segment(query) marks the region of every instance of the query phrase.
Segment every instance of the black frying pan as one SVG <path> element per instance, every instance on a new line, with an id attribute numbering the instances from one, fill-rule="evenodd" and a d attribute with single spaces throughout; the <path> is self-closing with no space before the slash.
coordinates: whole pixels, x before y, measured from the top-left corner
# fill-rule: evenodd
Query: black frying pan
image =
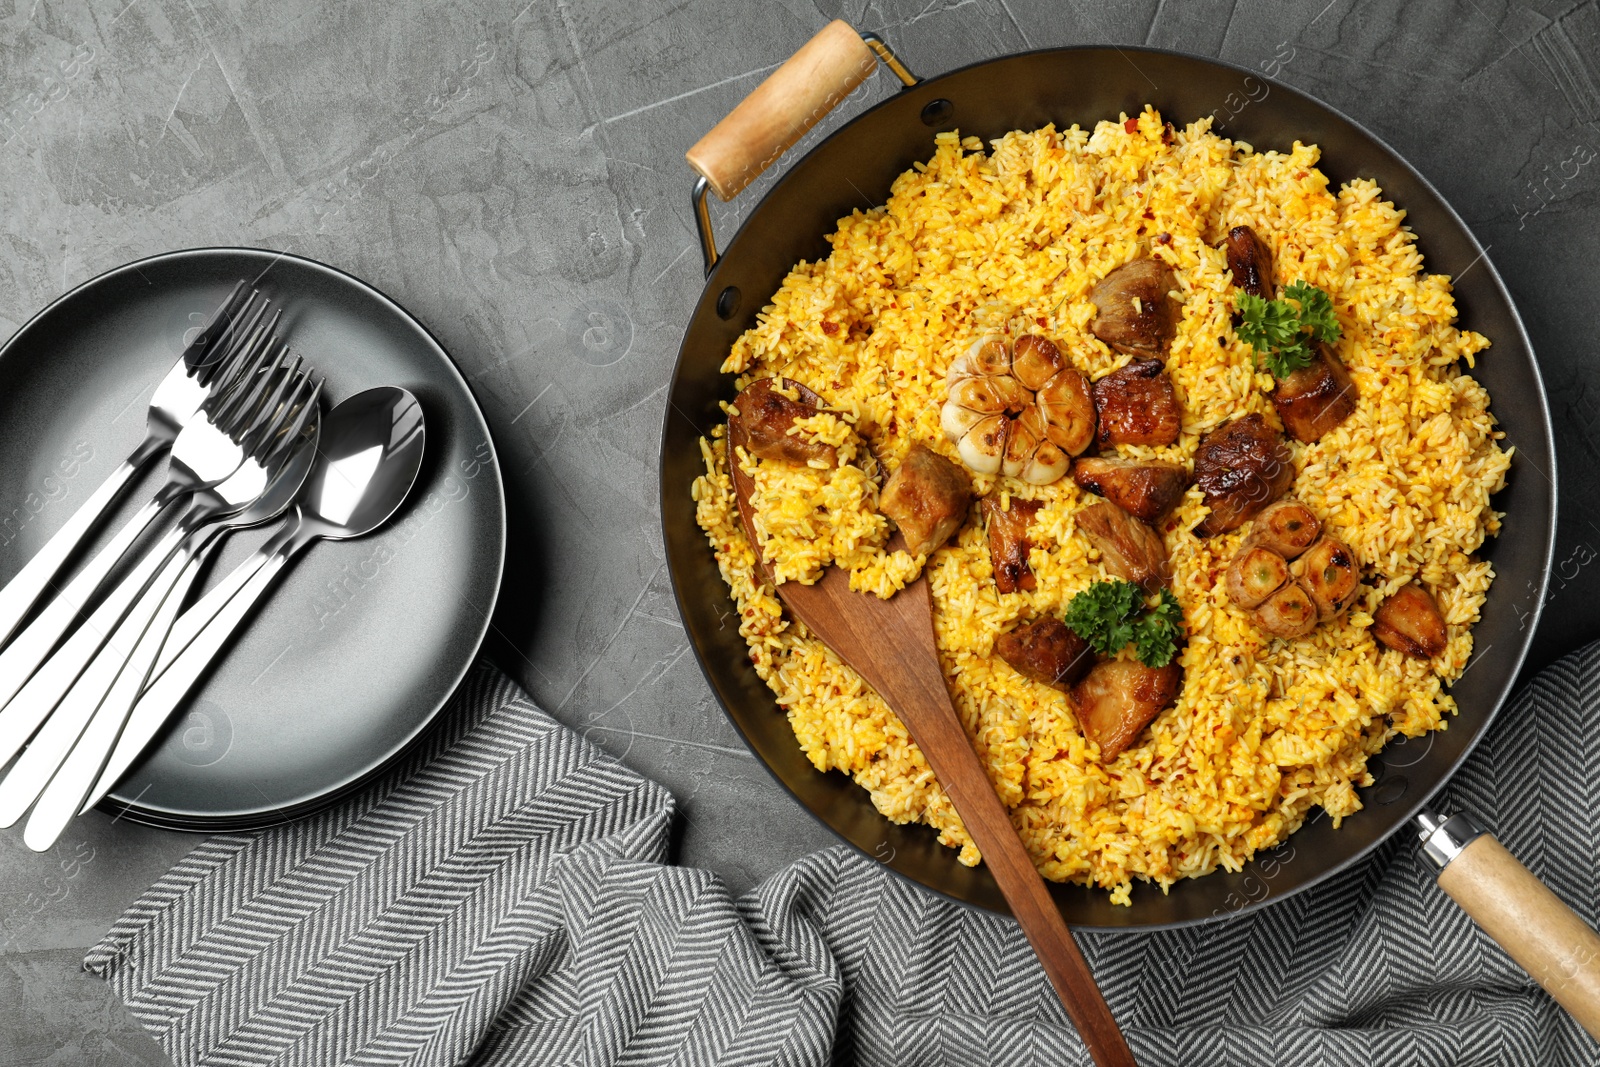
<path id="1" fill-rule="evenodd" d="M 1364 809 L 1336 829 L 1319 818 L 1236 874 L 1220 872 L 1174 885 L 1169 894 L 1137 882 L 1130 907 L 1112 906 L 1104 890 L 1057 884 L 1053 894 L 1069 924 L 1098 927 L 1153 927 L 1191 923 L 1240 912 L 1307 888 L 1358 861 L 1398 828 L 1409 825 L 1476 744 L 1513 684 L 1535 628 L 1552 558 L 1556 516 L 1555 460 L 1544 387 L 1526 335 L 1498 274 L 1462 221 L 1426 180 L 1370 132 L 1317 100 L 1241 68 L 1190 56 L 1153 50 L 1086 47 L 1029 52 L 984 62 L 915 83 L 846 124 L 787 170 L 717 258 L 704 201 L 708 180 L 695 188 L 709 275 L 686 332 L 670 390 L 661 451 L 662 514 L 668 562 L 686 628 L 709 684 L 752 750 L 804 807 L 851 844 L 909 879 L 959 901 L 1003 913 L 1006 908 L 988 871 L 963 867 L 927 826 L 895 826 L 876 813 L 867 794 L 842 774 L 819 774 L 803 756 L 783 714 L 749 664 L 746 646 L 725 619 L 730 600 L 695 516 L 689 487 L 702 468 L 697 439 L 724 417 L 716 404 L 733 396 L 732 378 L 718 371 L 732 341 L 748 328 L 795 262 L 827 255 L 826 236 L 850 210 L 886 201 L 893 178 L 932 152 L 934 132 L 955 129 L 987 140 L 1011 130 L 1093 123 L 1152 104 L 1177 125 L 1215 113 L 1226 135 L 1264 149 L 1288 150 L 1295 140 L 1322 146 L 1322 168 L 1333 182 L 1372 177 L 1407 214 L 1431 272 L 1454 276 L 1461 322 L 1494 342 L 1474 373 L 1493 396 L 1493 410 L 1516 453 L 1506 488 L 1494 501 L 1506 514 L 1503 533 L 1484 548 L 1498 575 L 1474 635 L 1478 658 L 1452 689 L 1461 709 L 1447 730 L 1389 748 L 1369 763 L 1376 783 L 1360 792 Z M 752 152 L 744 171 L 717 191 L 732 195 L 818 118 L 814 113 L 773 134 L 773 150 Z M 850 89 L 847 82 L 822 95 L 818 115 Z M 809 81 L 825 81 L 838 72 L 817 68 Z M 1464 836 L 1458 823 L 1433 842 Z"/>

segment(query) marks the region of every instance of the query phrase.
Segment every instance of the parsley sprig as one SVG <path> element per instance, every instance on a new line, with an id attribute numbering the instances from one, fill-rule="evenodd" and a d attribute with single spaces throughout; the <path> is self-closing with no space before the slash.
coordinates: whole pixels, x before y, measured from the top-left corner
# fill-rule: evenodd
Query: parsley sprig
<path id="1" fill-rule="evenodd" d="M 1162 589 L 1155 607 L 1148 607 L 1145 596 L 1138 586 L 1122 580 L 1112 580 L 1093 584 L 1072 599 L 1064 616 L 1064 623 L 1101 655 L 1113 655 L 1132 642 L 1139 660 L 1149 668 L 1165 667 L 1176 654 L 1182 631 L 1182 614 L 1180 604 L 1169 590 Z"/>
<path id="2" fill-rule="evenodd" d="M 1264 367 L 1280 380 L 1312 363 L 1315 354 L 1310 342 L 1334 343 L 1341 334 L 1330 296 L 1326 292 L 1298 279 L 1284 290 L 1282 299 L 1269 300 L 1244 292 L 1239 293 L 1237 306 L 1241 319 L 1236 334 L 1255 349 Z"/>

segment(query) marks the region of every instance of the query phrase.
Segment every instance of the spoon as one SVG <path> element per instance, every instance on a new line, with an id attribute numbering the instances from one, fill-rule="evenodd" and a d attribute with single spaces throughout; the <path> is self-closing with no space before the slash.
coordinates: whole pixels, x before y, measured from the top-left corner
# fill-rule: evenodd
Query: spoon
<path id="1" fill-rule="evenodd" d="M 425 430 L 422 410 L 414 395 L 399 387 L 379 387 L 348 397 L 323 418 L 319 456 L 287 524 L 218 586 L 178 620 L 151 682 L 135 706 L 106 765 L 79 811 L 91 809 L 119 780 L 190 692 L 279 574 L 298 555 L 318 540 L 347 540 L 368 534 L 388 521 L 408 495 L 416 479 L 424 452 Z"/>
<path id="2" fill-rule="evenodd" d="M 729 471 L 742 524 L 753 549 L 759 577 L 778 594 L 794 616 L 873 687 L 905 725 L 961 819 L 1038 958 L 1069 1017 L 1099 1067 L 1134 1067 L 1133 1056 L 1081 953 L 976 754 L 953 705 L 935 644 L 932 597 L 925 572 L 888 600 L 850 590 L 848 571 L 830 565 L 815 584 L 774 583 L 755 534 L 754 513 L 750 501 L 754 480 L 740 468 L 736 450 L 745 446 L 745 436 L 737 418 L 728 422 Z M 784 380 L 805 401 L 822 408 L 818 395 L 795 382 Z M 897 532 L 889 548 L 904 546 Z"/>

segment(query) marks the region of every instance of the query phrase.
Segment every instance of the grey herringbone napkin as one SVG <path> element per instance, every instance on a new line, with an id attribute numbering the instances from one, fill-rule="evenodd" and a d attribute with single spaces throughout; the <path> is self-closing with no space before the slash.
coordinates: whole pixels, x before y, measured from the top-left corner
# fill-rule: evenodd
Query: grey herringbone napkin
<path id="1" fill-rule="evenodd" d="M 289 827 L 209 840 L 148 892 L 91 953 L 85 965 L 106 979 L 179 1064 L 427 1065 L 793 1064 L 942 1065 L 1087 1063 L 1087 1059 L 1014 924 L 942 902 L 843 847 L 812 855 L 735 902 L 713 874 L 663 865 L 672 799 L 551 721 L 491 667 L 471 677 L 441 731 L 386 783 L 343 807 Z M 1598 1047 L 1445 899 L 1402 839 L 1354 871 L 1268 910 L 1195 930 L 1085 937 L 1086 951 L 1142 1065 L 1592 1065 Z M 1600 691 L 1597 645 L 1548 670 L 1508 710 L 1442 802 L 1494 822 L 1503 840 L 1593 922 L 1600 851 L 1600 726 L 1587 711 Z"/>

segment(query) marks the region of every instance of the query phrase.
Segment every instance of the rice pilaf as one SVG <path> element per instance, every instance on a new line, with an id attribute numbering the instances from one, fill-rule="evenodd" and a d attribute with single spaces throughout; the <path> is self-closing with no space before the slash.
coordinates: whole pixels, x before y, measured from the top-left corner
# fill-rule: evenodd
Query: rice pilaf
<path id="1" fill-rule="evenodd" d="M 948 367 L 984 329 L 1017 322 L 1052 339 L 1069 362 L 1094 380 L 1129 362 L 1090 333 L 1093 284 L 1137 255 L 1156 255 L 1176 272 L 1181 310 L 1166 365 L 1183 407 L 1182 435 L 1172 447 L 1125 446 L 1123 455 L 1191 462 L 1202 434 L 1245 412 L 1280 425 L 1267 391 L 1274 383 L 1233 329 L 1233 284 L 1220 243 L 1231 226 L 1250 225 L 1269 244 L 1283 280 L 1302 279 L 1330 293 L 1344 335 L 1338 349 L 1360 396 L 1354 414 L 1314 444 L 1291 443 L 1296 474 L 1291 491 L 1356 551 L 1366 577 L 1352 609 L 1300 639 L 1271 639 L 1226 597 L 1222 580 L 1244 531 L 1201 539 L 1191 531 L 1209 511 L 1194 487 L 1160 525 L 1187 634 L 1181 695 L 1129 748 L 1105 765 L 1095 759 L 1066 694 L 1027 679 L 993 655 L 995 638 L 1019 619 L 1061 613 L 1074 595 L 1110 574 L 1074 520 L 1095 498 L 1066 478 L 1043 487 L 996 475 L 972 474 L 974 493 L 1039 500 L 1029 557 L 1037 589 L 997 593 L 978 505 L 954 539 L 927 558 L 941 658 L 960 717 L 1043 875 L 1099 885 L 1125 904 L 1136 877 L 1162 885 L 1243 863 L 1289 836 L 1317 805 L 1337 822 L 1357 810 L 1368 758 L 1392 738 L 1446 728 L 1455 702 L 1441 687 L 1463 672 L 1493 568 L 1472 555 L 1501 525 L 1489 502 L 1509 467 L 1484 389 L 1466 371 L 1489 340 L 1458 328 L 1449 279 L 1427 274 L 1403 215 L 1366 179 L 1330 191 L 1315 145 L 1265 153 L 1211 133 L 1209 118 L 1175 131 L 1149 108 L 1135 118 L 1060 131 L 1013 132 L 985 145 L 954 133 L 937 135 L 933 157 L 897 178 L 887 205 L 841 219 L 826 260 L 798 264 L 723 365 L 739 384 L 778 375 L 806 384 L 868 440 L 891 471 L 918 442 L 960 462 L 939 424 Z M 931 824 L 967 865 L 980 858 L 915 746 L 883 701 L 762 588 L 735 507 L 722 431 L 701 442 L 707 473 L 693 485 L 698 517 L 739 608 L 741 635 L 813 765 L 850 774 L 887 819 Z M 766 559 L 800 581 L 837 557 L 867 589 L 886 595 L 915 577 L 918 558 L 882 553 L 888 528 L 876 514 L 876 486 L 841 468 L 757 475 Z M 1377 604 L 1415 577 L 1431 588 L 1449 628 L 1445 651 L 1428 662 L 1380 646 L 1370 633 Z"/>

